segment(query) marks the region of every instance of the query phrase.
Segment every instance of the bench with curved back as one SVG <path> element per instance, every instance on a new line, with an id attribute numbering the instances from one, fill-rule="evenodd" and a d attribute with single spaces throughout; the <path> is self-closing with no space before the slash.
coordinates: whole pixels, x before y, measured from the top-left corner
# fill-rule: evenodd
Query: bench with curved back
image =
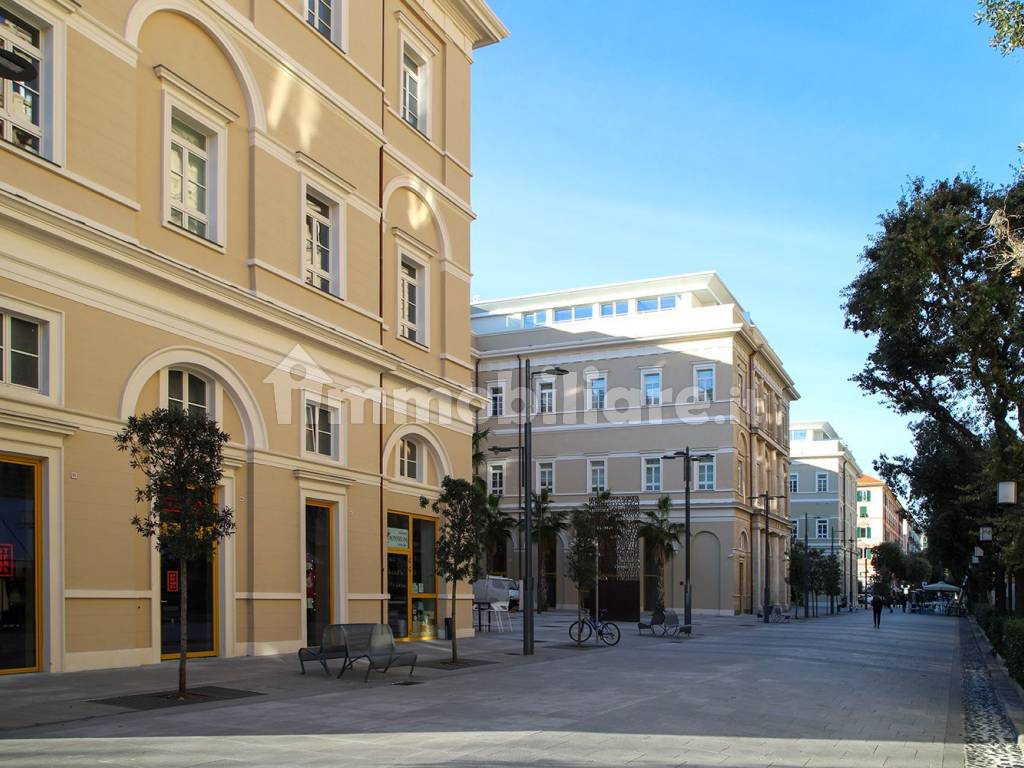
<path id="1" fill-rule="evenodd" d="M 412 677 L 418 655 L 413 651 L 397 651 L 391 627 L 387 624 L 357 623 L 327 625 L 323 632 L 320 646 L 300 649 L 298 653 L 302 674 L 305 674 L 305 661 L 316 661 L 330 674 L 327 663 L 331 659 L 342 659 L 342 667 L 337 677 L 341 678 L 347 670 L 351 669 L 357 660 L 366 660 L 368 664 L 364 681 L 368 680 L 370 671 L 386 672 L 392 667 L 408 666 Z"/>

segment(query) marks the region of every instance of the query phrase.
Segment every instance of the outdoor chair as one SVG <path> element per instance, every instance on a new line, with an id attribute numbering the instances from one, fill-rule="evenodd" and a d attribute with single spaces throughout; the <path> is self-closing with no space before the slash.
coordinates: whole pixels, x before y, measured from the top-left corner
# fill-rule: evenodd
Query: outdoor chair
<path id="1" fill-rule="evenodd" d="M 665 613 L 663 609 L 656 609 L 650 618 L 646 620 L 642 618 L 638 621 L 638 634 L 642 634 L 645 630 L 650 631 L 652 636 L 655 634 L 655 628 L 663 625 L 665 621 Z"/>
<path id="2" fill-rule="evenodd" d="M 494 619 L 498 632 L 512 631 L 508 602 L 493 602 L 487 610 L 487 618 L 488 630 L 490 631 L 492 618 Z"/>
<path id="3" fill-rule="evenodd" d="M 330 659 L 344 659 L 343 666 L 343 672 L 348 659 L 348 653 L 345 635 L 341 624 L 327 625 L 322 632 L 321 642 L 319 646 L 299 649 L 298 654 L 302 674 L 305 674 L 304 661 L 319 662 L 326 674 L 331 675 L 326 662 Z"/>
<path id="4" fill-rule="evenodd" d="M 385 673 L 392 667 L 410 667 L 410 678 L 414 671 L 417 660 L 417 653 L 409 651 L 399 652 L 396 648 L 391 627 L 387 624 L 372 625 L 365 652 L 359 658 L 365 658 L 368 663 L 367 671 L 363 682 L 368 681 L 370 672 L 375 670 Z M 346 625 L 346 634 L 349 626 L 364 627 L 368 625 Z M 360 641 L 363 636 L 360 630 Z M 353 666 L 350 661 L 349 667 Z"/>

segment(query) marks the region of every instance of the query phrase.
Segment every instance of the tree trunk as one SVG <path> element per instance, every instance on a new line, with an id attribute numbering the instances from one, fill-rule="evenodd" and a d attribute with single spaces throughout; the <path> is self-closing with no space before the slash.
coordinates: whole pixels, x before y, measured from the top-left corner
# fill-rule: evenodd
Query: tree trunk
<path id="1" fill-rule="evenodd" d="M 457 611 L 457 606 L 456 597 L 458 580 L 453 578 L 452 583 L 452 596 L 451 619 L 451 648 L 452 654 L 451 663 L 454 664 L 458 663 L 457 642 L 457 629 L 456 625 Z"/>
<path id="2" fill-rule="evenodd" d="M 664 576 L 665 562 L 664 553 L 659 552 L 657 558 L 657 592 L 656 609 L 665 609 L 665 580 Z"/>
<path id="3" fill-rule="evenodd" d="M 178 696 L 178 700 L 184 700 L 186 696 L 187 680 L 187 653 L 188 635 L 187 612 L 188 584 L 187 561 L 183 559 L 179 561 L 180 623 L 180 632 Z"/>

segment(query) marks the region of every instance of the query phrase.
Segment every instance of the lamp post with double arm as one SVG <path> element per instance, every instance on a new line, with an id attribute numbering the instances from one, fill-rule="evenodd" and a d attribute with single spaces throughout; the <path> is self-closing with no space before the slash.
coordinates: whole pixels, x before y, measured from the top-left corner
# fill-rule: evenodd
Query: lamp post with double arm
<path id="1" fill-rule="evenodd" d="M 694 455 L 688 445 L 685 449 L 663 456 L 662 459 L 671 460 L 680 458 L 684 459 L 684 504 L 685 526 L 684 563 L 684 620 L 685 632 L 689 634 L 692 623 L 691 555 L 691 496 L 692 462 L 708 459 L 714 459 L 714 454 L 707 453 Z"/>
<path id="2" fill-rule="evenodd" d="M 524 440 L 522 446 L 498 446 L 490 448 L 493 453 L 507 453 L 518 450 L 520 457 L 520 463 L 525 502 L 524 506 L 523 525 L 525 529 L 525 544 L 523 583 L 521 602 L 523 610 L 523 656 L 532 655 L 534 651 L 534 588 L 532 576 L 532 548 L 531 537 L 533 529 L 532 468 L 532 410 L 531 397 L 533 386 L 533 378 L 538 375 L 564 376 L 570 372 L 566 369 L 556 366 L 531 372 L 531 360 L 525 359 L 525 377 L 527 385 L 524 395 L 524 407 L 526 414 L 524 429 Z M 538 535 L 538 557 L 541 557 L 540 548 L 540 538 Z"/>

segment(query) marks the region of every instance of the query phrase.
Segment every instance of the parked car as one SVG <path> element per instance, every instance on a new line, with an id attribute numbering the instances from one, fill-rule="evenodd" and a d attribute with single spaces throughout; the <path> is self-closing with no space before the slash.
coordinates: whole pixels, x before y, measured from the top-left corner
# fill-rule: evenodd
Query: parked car
<path id="1" fill-rule="evenodd" d="M 519 582 L 505 577 L 488 575 L 478 579 L 473 585 L 474 600 L 478 602 L 485 602 L 495 604 L 507 604 L 510 610 L 519 608 Z"/>

